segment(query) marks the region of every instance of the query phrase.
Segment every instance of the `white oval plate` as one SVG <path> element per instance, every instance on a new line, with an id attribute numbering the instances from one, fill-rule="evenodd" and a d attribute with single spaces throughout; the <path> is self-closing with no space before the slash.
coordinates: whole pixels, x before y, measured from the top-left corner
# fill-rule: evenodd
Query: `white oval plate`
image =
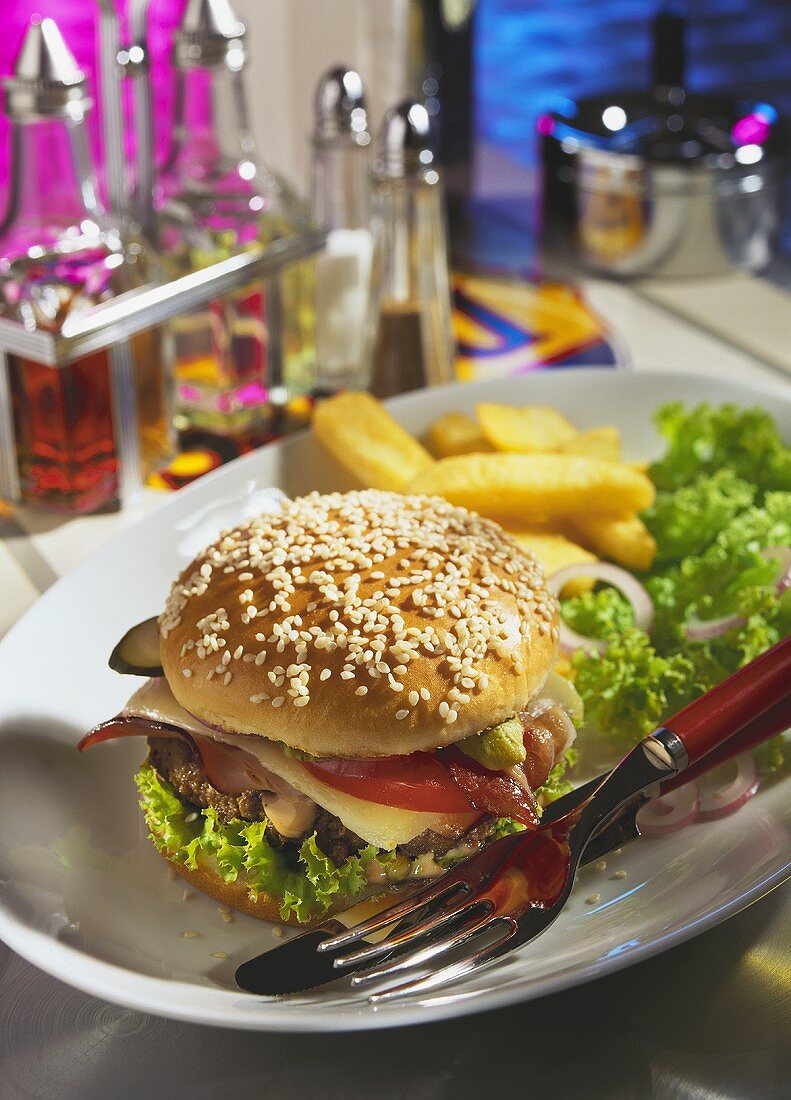
<path id="1" fill-rule="evenodd" d="M 142 1011 L 220 1026 L 254 1029 L 304 1031 L 394 1026 L 498 1007 L 578 984 L 656 953 L 713 925 L 767 892 L 788 874 L 791 780 L 768 785 L 735 816 L 660 839 L 638 841 L 608 861 L 607 871 L 584 870 L 562 917 L 540 940 L 447 992 L 374 1009 L 342 986 L 281 1002 L 239 993 L 232 980 L 237 964 L 278 942 L 271 925 L 237 914 L 227 923 L 213 901 L 175 881 L 144 835 L 131 778 L 142 757 L 139 743 L 113 742 L 81 757 L 74 747 L 86 729 L 120 709 L 134 683 L 107 669 L 109 650 L 129 625 L 159 611 L 173 576 L 221 528 L 266 505 L 266 487 L 277 486 L 289 494 L 349 486 L 306 434 L 269 447 L 229 464 L 172 497 L 135 527 L 124 532 L 50 589 L 0 643 L 0 937 L 38 967 L 89 993 Z M 785 437 L 791 440 L 791 394 L 788 387 L 733 383 L 686 375 L 567 369 L 498 381 L 424 391 L 392 402 L 392 409 L 408 428 L 419 433 L 441 411 L 472 408 L 481 399 L 556 405 L 581 428 L 612 422 L 621 427 L 628 455 L 638 460 L 659 452 L 650 417 L 656 406 L 669 399 L 763 405 L 777 417 Z"/>

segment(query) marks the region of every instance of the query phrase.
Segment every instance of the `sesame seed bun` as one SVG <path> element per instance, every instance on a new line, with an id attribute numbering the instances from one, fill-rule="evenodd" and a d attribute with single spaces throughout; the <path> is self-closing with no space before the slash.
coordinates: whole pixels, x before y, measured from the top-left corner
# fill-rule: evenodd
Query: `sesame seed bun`
<path id="1" fill-rule="evenodd" d="M 160 649 L 165 675 L 178 702 L 203 722 L 231 731 L 269 738 L 317 756 L 375 757 L 443 747 L 518 713 L 543 684 L 557 654 L 558 606 L 547 590 L 540 566 L 495 523 L 439 499 L 368 490 L 343 494 L 313 495 L 287 503 L 281 512 L 264 514 L 227 533 L 190 564 L 173 586 L 160 622 Z"/>

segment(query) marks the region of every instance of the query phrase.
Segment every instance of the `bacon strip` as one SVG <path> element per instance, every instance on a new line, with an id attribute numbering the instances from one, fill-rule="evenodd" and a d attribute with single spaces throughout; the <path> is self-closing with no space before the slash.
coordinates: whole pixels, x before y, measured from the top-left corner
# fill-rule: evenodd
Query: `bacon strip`
<path id="1" fill-rule="evenodd" d="M 447 767 L 454 781 L 465 794 L 474 808 L 498 817 L 510 817 L 529 827 L 536 828 L 540 820 L 536 800 L 532 790 L 522 786 L 515 778 L 501 771 L 494 773 L 453 747 L 441 751 Z"/>

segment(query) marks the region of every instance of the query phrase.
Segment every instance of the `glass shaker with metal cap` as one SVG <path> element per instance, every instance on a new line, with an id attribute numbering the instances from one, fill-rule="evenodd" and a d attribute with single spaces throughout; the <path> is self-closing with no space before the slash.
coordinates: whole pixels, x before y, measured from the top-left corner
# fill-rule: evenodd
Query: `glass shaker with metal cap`
<path id="1" fill-rule="evenodd" d="M 157 225 L 161 250 L 178 273 L 203 268 L 246 249 L 269 244 L 306 226 L 307 210 L 288 184 L 265 166 L 258 156 L 250 125 L 242 75 L 248 51 L 245 25 L 236 16 L 228 0 L 190 0 L 174 38 L 173 61 L 176 72 L 176 118 L 172 148 L 158 178 L 156 190 Z M 309 267 L 298 263 L 262 285 L 249 286 L 174 322 L 178 428 L 198 427 L 220 435 L 261 430 L 286 405 L 291 394 L 311 389 L 313 382 L 312 294 Z"/>
<path id="2" fill-rule="evenodd" d="M 363 364 L 365 320 L 370 294 L 370 277 L 373 246 L 370 222 L 369 134 L 362 81 L 355 71 L 341 66 L 333 68 L 323 75 L 316 88 L 311 187 L 311 215 L 314 223 L 329 229 L 325 249 L 315 260 L 316 354 L 316 392 L 322 396 L 360 383 Z"/>
<path id="3" fill-rule="evenodd" d="M 371 309 L 369 315 L 369 344 L 370 390 L 381 397 L 454 380 L 454 344 L 451 326 L 451 307 L 441 182 L 429 141 L 429 115 L 420 103 L 407 100 L 385 113 L 373 168 L 373 219 L 375 246 Z"/>
<path id="4" fill-rule="evenodd" d="M 68 322 L 98 304 L 146 283 L 152 276 L 153 259 L 143 243 L 108 221 L 99 201 L 83 122 L 91 106 L 84 78 L 53 19 L 32 18 L 11 76 L 4 80 L 4 107 L 12 128 L 12 158 L 8 208 L 0 228 L 0 317 L 23 324 L 29 332 L 61 333 Z M 19 354 L 7 355 L 18 472 L 18 493 L 24 500 L 68 513 L 80 513 L 117 504 L 122 486 L 137 482 L 169 459 L 172 449 L 168 385 L 161 361 L 159 333 L 150 331 L 54 367 Z"/>

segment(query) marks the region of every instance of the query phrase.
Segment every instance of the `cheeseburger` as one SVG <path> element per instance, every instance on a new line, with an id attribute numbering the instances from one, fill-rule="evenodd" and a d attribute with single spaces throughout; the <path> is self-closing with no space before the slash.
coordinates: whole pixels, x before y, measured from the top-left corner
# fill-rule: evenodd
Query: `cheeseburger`
<path id="1" fill-rule="evenodd" d="M 135 778 L 150 836 L 159 851 L 194 886 L 220 901 L 254 916 L 302 924 L 317 921 L 391 882 L 431 877 L 502 833 L 538 825 L 541 804 L 557 785 L 565 754 L 574 739 L 575 693 L 552 669 L 558 640 L 558 610 L 537 562 L 518 547 L 498 525 L 442 500 L 369 490 L 300 498 L 227 531 L 191 563 L 174 583 L 161 616 L 132 629 L 115 650 L 110 664 L 119 671 L 148 676 L 119 715 L 88 733 L 80 747 L 131 734 L 147 737 L 148 757 Z"/>

